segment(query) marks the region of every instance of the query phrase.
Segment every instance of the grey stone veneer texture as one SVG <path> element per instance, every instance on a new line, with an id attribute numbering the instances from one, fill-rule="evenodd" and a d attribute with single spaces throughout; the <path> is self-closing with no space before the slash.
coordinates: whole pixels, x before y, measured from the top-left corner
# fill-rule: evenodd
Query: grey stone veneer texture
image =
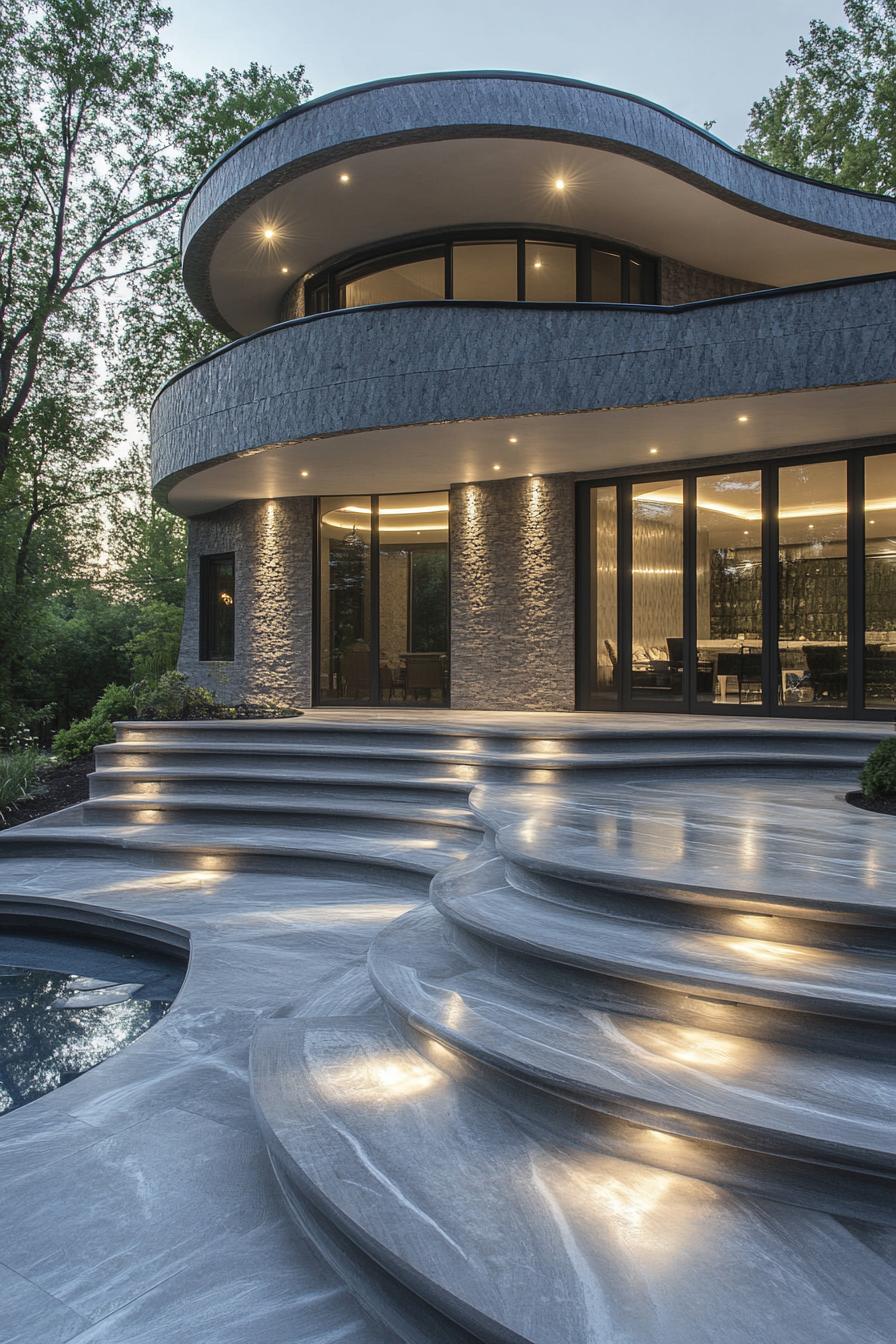
<path id="1" fill-rule="evenodd" d="M 174 379 L 160 393 L 152 409 L 153 480 L 162 498 L 177 478 L 207 464 L 272 444 L 384 427 L 670 403 L 818 388 L 892 382 L 896 376 L 896 277 L 817 287 L 763 292 L 682 308 L 450 304 L 382 306 L 339 311 L 272 328 L 226 347 Z"/>
<path id="2" fill-rule="evenodd" d="M 185 210 L 182 238 L 185 282 L 192 299 L 203 314 L 225 328 L 208 286 L 208 266 L 215 243 L 229 224 L 268 191 L 317 168 L 372 149 L 405 143 L 475 136 L 525 137 L 591 145 L 640 159 L 758 213 L 840 235 L 896 241 L 896 209 L 892 200 L 852 193 L 776 171 L 736 153 L 716 139 L 661 108 L 614 91 L 542 77 L 491 73 L 465 77 L 452 75 L 387 82 L 312 102 L 250 137 L 212 169 L 198 187 Z"/>
<path id="3" fill-rule="evenodd" d="M 660 263 L 660 302 L 664 305 L 674 305 L 729 296 L 759 290 L 761 286 L 738 278 L 726 276 L 694 267 L 672 258 L 663 257 Z"/>
<path id="4" fill-rule="evenodd" d="M 193 683 L 210 688 L 225 702 L 270 698 L 294 708 L 310 705 L 313 591 L 313 501 L 305 497 L 244 502 L 190 521 L 189 528 L 187 591 L 179 667 Z M 235 656 L 233 662 L 203 662 L 199 660 L 200 556 L 231 552 L 235 555 Z"/>
<path id="5" fill-rule="evenodd" d="M 451 707 L 487 710 L 569 710 L 575 707 L 574 588 L 574 484 L 570 476 L 548 476 L 456 485 L 451 488 Z"/>

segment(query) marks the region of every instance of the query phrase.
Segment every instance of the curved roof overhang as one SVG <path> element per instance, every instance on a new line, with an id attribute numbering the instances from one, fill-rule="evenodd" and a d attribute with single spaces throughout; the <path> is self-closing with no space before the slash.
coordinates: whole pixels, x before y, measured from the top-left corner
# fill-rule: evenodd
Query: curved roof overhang
<path id="1" fill-rule="evenodd" d="M 185 210 L 182 232 L 183 275 L 191 300 L 206 318 L 227 334 L 244 334 L 275 323 L 288 284 L 331 258 L 414 233 L 476 225 L 566 228 L 601 236 L 760 285 L 790 285 L 889 270 L 896 241 L 896 201 L 833 187 L 770 168 L 728 147 L 706 132 L 644 99 L 597 86 L 538 75 L 487 72 L 419 76 L 359 86 L 302 105 L 253 132 L 218 161 L 199 183 Z M 558 176 L 567 184 L 561 193 L 552 187 Z"/>
<path id="2" fill-rule="evenodd" d="M 158 497 L 184 516 L 206 512 L 246 498 L 443 489 L 456 482 L 525 474 L 608 469 L 896 435 L 896 275 L 834 284 L 759 293 L 672 308 L 568 304 L 401 304 L 346 310 L 286 323 L 234 343 L 186 370 L 162 389 L 152 411 L 153 475 Z"/>

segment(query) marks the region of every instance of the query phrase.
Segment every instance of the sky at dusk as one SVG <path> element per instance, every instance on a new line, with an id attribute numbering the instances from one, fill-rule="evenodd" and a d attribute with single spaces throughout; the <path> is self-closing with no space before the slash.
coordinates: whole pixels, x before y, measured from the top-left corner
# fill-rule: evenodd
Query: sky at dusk
<path id="1" fill-rule="evenodd" d="M 304 62 L 316 95 L 372 79 L 437 70 L 494 69 L 544 72 L 583 79 L 644 96 L 697 123 L 715 119 L 714 133 L 735 146 L 743 140 L 751 103 L 786 74 L 785 54 L 816 17 L 835 23 L 842 20 L 842 4 L 826 0 L 757 0 L 736 4 L 723 0 L 624 0 L 557 0 L 553 3 L 515 0 L 513 4 L 486 0 L 381 0 L 375 5 L 366 0 L 317 0 L 314 4 L 272 0 L 173 0 L 174 21 L 169 31 L 176 61 L 193 74 L 212 66 L 243 66 L 254 60 L 280 68 Z"/>

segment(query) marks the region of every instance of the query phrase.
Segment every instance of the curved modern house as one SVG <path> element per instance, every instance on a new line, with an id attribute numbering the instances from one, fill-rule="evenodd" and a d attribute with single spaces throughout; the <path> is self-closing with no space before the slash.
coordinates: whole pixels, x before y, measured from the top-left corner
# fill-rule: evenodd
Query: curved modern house
<path id="1" fill-rule="evenodd" d="M 182 225 L 183 276 L 192 302 L 231 342 L 174 377 L 160 392 L 152 412 L 155 491 L 168 507 L 190 519 L 188 595 L 181 668 L 226 698 L 270 696 L 295 704 L 492 709 L 639 709 L 856 718 L 894 713 L 896 694 L 896 201 L 824 185 L 761 165 L 649 101 L 583 83 L 527 74 L 432 74 L 363 86 L 308 102 L 253 132 L 211 167 L 192 195 Z"/>

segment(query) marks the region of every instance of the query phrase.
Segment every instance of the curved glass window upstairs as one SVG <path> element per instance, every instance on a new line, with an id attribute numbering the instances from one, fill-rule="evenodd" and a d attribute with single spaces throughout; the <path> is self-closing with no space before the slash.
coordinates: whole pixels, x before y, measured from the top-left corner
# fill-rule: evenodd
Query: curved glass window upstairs
<path id="1" fill-rule="evenodd" d="M 555 233 L 533 235 L 510 230 L 445 237 L 361 257 L 317 275 L 306 284 L 305 312 L 309 314 L 381 303 L 434 300 L 560 302 L 656 303 L 657 299 L 657 269 L 655 259 L 622 247 L 575 235 Z"/>

